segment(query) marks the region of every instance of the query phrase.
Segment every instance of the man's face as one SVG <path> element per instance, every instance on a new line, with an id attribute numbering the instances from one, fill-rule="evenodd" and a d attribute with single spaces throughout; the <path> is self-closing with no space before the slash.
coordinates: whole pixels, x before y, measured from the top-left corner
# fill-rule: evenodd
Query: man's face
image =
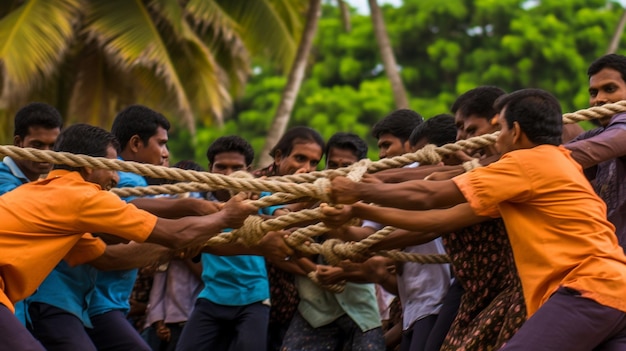
<path id="1" fill-rule="evenodd" d="M 359 160 L 352 150 L 348 149 L 336 148 L 338 147 L 333 147 L 328 150 L 327 161 L 326 169 L 335 169 L 343 167 L 347 167 Z"/>
<path id="2" fill-rule="evenodd" d="M 213 163 L 209 165 L 209 169 L 211 173 L 216 173 L 225 175 L 229 175 L 237 171 L 243 171 L 249 169 L 246 165 L 245 157 L 242 153 L 231 151 L 233 152 L 223 152 L 215 155 Z"/>
<path id="3" fill-rule="evenodd" d="M 490 134 L 498 130 L 491 122 L 491 120 L 472 114 L 465 118 L 464 123 L 464 130 L 466 139 L 486 134 Z"/>
<path id="4" fill-rule="evenodd" d="M 590 106 L 600 106 L 609 103 L 617 102 L 622 100 L 626 100 L 626 83 L 619 72 L 610 68 L 604 68 L 594 75 L 590 77 L 589 86 Z M 606 125 L 610 121 L 610 117 L 606 117 L 599 120 L 600 125 Z"/>
<path id="5" fill-rule="evenodd" d="M 378 143 L 377 143 L 379 150 L 379 158 L 381 159 L 398 156 L 402 155 L 406 153 L 411 152 L 409 141 L 402 142 L 400 138 L 396 137 L 389 133 L 385 133 L 379 136 Z"/>
<path id="6" fill-rule="evenodd" d="M 119 181 L 119 176 L 117 171 L 110 170 L 104 169 L 93 169 L 90 175 L 87 176 L 85 180 L 89 182 L 97 184 L 101 186 L 103 190 L 110 190 L 115 187 Z M 117 154 L 116 149 L 111 146 L 107 148 L 106 158 L 113 159 L 117 158 Z"/>
<path id="7" fill-rule="evenodd" d="M 14 145 L 19 147 L 28 148 L 33 148 L 41 150 L 51 150 L 60 132 L 60 128 L 49 129 L 39 126 L 30 126 L 28 132 L 24 138 L 17 136 L 14 137 Z M 31 181 L 37 179 L 42 175 L 47 173 L 51 170 L 52 164 L 45 162 L 38 162 L 23 160 L 15 160 L 16 163 L 22 171 Z"/>
<path id="8" fill-rule="evenodd" d="M 155 134 L 148 141 L 144 146 L 143 142 L 139 142 L 138 149 L 135 155 L 135 160 L 133 161 L 155 165 L 165 166 L 168 161 L 169 153 L 167 146 L 168 138 L 168 131 L 159 126 Z"/>
<path id="9" fill-rule="evenodd" d="M 459 110 L 455 114 L 455 125 L 457 130 L 457 134 L 456 139 L 458 141 L 467 139 L 467 138 L 464 127 L 465 127 L 465 121 L 464 117 Z"/>
<path id="10" fill-rule="evenodd" d="M 321 146 L 314 142 L 308 142 L 306 143 L 297 143 L 293 145 L 293 149 L 289 155 L 282 155 L 278 150 L 275 156 L 275 162 L 278 167 L 277 172 L 280 176 L 298 173 L 307 173 L 315 170 L 320 161 L 323 152 Z"/>

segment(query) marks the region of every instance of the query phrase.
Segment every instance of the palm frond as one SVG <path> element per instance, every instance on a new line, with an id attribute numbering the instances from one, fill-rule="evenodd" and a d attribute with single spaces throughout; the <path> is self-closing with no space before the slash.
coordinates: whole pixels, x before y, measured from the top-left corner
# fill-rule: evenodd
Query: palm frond
<path id="1" fill-rule="evenodd" d="M 163 38 L 154 23 L 146 6 L 139 0 L 108 0 L 104 1 L 91 2 L 87 17 L 86 32 L 101 44 L 105 51 L 121 68 L 130 70 L 135 67 L 142 66 L 154 70 L 155 75 L 162 79 L 175 97 L 180 117 L 185 125 L 193 132 L 195 132 L 194 116 L 189 100 L 178 73 L 166 46 L 167 39 Z"/>
<path id="2" fill-rule="evenodd" d="M 240 36 L 251 53 L 262 55 L 271 59 L 287 70 L 293 61 L 297 48 L 297 38 L 300 34 L 301 25 L 296 25 L 302 21 L 302 17 L 297 4 L 302 1 L 282 1 L 280 6 L 276 5 L 274 1 L 268 0 L 242 1 L 220 0 L 214 0 L 220 8 L 239 24 Z M 300 18 L 300 22 L 295 19 Z"/>
<path id="3" fill-rule="evenodd" d="M 79 17 L 78 15 L 82 0 L 58 0 L 54 1 L 42 0 L 32 0 L 24 3 L 0 19 L 0 61 L 4 70 L 3 79 L 3 90 L 5 94 L 22 94 L 31 89 L 44 78 L 53 73 L 68 47 L 74 34 L 74 25 Z"/>

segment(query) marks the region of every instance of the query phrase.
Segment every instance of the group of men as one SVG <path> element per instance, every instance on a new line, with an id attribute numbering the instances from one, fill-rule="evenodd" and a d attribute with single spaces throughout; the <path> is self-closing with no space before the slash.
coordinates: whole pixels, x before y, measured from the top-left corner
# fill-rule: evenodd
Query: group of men
<path id="1" fill-rule="evenodd" d="M 623 248 L 626 237 L 626 192 L 624 188 L 626 113 L 598 120 L 599 128 L 581 134 L 563 126 L 559 102 L 545 90 L 527 89 L 506 94 L 499 88 L 486 86 L 473 89 L 460 96 L 450 110 L 455 115 L 438 115 L 425 121 L 412 110 L 395 110 L 373 127 L 381 158 L 397 156 L 431 144 L 439 145 L 500 130 L 496 146 L 462 152 L 444 159 L 444 165 L 413 165 L 368 176 L 359 184 L 342 177 L 334 178 L 329 192 L 335 203 L 352 205 L 335 208 L 323 205 L 324 222 L 335 229 L 320 239 L 360 240 L 388 224 L 400 228 L 372 249 L 400 248 L 413 253 L 449 253 L 450 266 L 391 262 L 375 257 L 361 263 L 343 262 L 332 268 L 320 257 L 298 257 L 283 239 L 287 232 L 269 232 L 255 247 L 235 244 L 203 249 L 194 287 L 171 276 L 173 287 L 162 294 L 179 297 L 184 289 L 186 305 L 159 299 L 164 308 L 145 325 L 157 338 L 157 346 L 128 323 L 129 299 L 140 267 L 175 264 L 182 256 L 181 269 L 194 271 L 192 257 L 206 240 L 223 231 L 240 227 L 247 216 L 286 213 L 319 204 L 291 204 L 260 210 L 246 202 L 246 194 L 232 195 L 226 189 L 189 197 L 132 197 L 121 199 L 107 190 L 117 187 L 146 186 L 149 180 L 135 174 L 6 158 L 0 163 L 0 245 L 4 250 L 0 262 L 0 350 L 148 350 L 153 349 L 296 350 L 346 349 L 379 351 L 400 341 L 401 350 L 476 350 L 501 348 L 507 350 L 626 350 L 626 259 Z M 15 115 L 14 145 L 167 166 L 169 121 L 160 113 L 136 104 L 117 114 L 111 132 L 81 123 L 64 128 L 61 117 L 52 106 L 32 102 Z M 312 171 L 325 153 L 327 168 L 344 167 L 365 157 L 367 149 L 363 140 L 353 134 L 339 133 L 325 144 L 316 131 L 295 128 L 274 147 L 272 173 L 278 175 Z M 605 55 L 588 68 L 591 106 L 626 100 L 626 56 Z M 228 175 L 237 171 L 250 171 L 254 151 L 242 137 L 230 136 L 217 139 L 207 152 L 208 171 Z M 266 268 L 266 262 L 297 277 L 291 283 L 299 296 L 283 327 L 272 331 L 272 310 L 290 309 L 280 305 Z M 399 296 L 404 319 L 396 327 L 383 330 L 377 299 L 385 288 Z M 324 285 L 347 283 L 341 294 L 324 290 Z M 352 216 L 364 220 L 358 227 L 345 224 Z M 465 173 L 476 157 L 484 165 Z M 318 286 L 305 277 L 315 271 Z"/>

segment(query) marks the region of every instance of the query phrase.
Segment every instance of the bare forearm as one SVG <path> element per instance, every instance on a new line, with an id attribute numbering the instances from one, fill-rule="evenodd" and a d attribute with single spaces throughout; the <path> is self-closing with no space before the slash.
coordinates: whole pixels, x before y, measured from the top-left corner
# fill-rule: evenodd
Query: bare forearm
<path id="1" fill-rule="evenodd" d="M 116 244 L 107 246 L 103 255 L 88 263 L 100 270 L 120 270 L 138 268 L 161 262 L 171 256 L 172 250 L 157 244 L 131 242 L 127 244 Z"/>
<path id="2" fill-rule="evenodd" d="M 434 172 L 439 172 L 448 170 L 452 168 L 460 168 L 462 171 L 462 167 L 458 166 L 447 166 L 425 165 L 415 168 L 397 168 L 380 171 L 374 174 L 378 179 L 386 183 L 397 183 L 415 180 L 423 179 Z"/>
<path id="3" fill-rule="evenodd" d="M 429 233 L 415 232 L 402 229 L 397 229 L 379 242 L 373 245 L 370 249 L 375 251 L 380 250 L 402 249 L 408 246 L 419 245 L 429 242 L 440 236 L 438 233 Z"/>
<path id="4" fill-rule="evenodd" d="M 457 204 L 466 201 L 462 194 L 451 180 L 439 181 L 433 181 L 415 180 L 396 184 L 377 184 L 355 183 L 355 189 L 358 193 L 358 197 L 365 202 L 378 204 L 382 206 L 414 210 L 422 210 L 436 208 L 443 208 Z"/>
<path id="5" fill-rule="evenodd" d="M 181 218 L 187 216 L 195 216 L 208 214 L 217 211 L 217 205 L 212 205 L 208 202 L 204 200 L 192 198 L 183 198 L 179 199 L 173 198 L 137 198 L 130 202 L 139 208 L 151 213 L 159 217 L 173 219 Z M 215 206 L 215 211 L 211 209 Z"/>
<path id="6" fill-rule="evenodd" d="M 616 129 L 606 131 L 588 139 L 580 140 L 563 145 L 572 152 L 572 157 L 584 168 L 588 168 L 608 160 L 625 156 L 626 154 L 626 143 L 623 142 L 626 137 L 626 130 Z"/>
<path id="7" fill-rule="evenodd" d="M 223 217 L 220 212 L 211 215 L 203 216 L 186 217 L 174 220 L 159 218 L 151 234 L 146 241 L 177 249 L 192 246 L 199 246 L 228 227 Z"/>
<path id="8" fill-rule="evenodd" d="M 462 204 L 448 209 L 423 211 L 411 211 L 392 208 L 384 208 L 357 203 L 353 207 L 353 215 L 357 217 L 370 220 L 410 231 L 429 233 L 445 233 L 454 231 L 476 223 L 482 222 L 485 218 L 475 215 L 467 203 Z"/>

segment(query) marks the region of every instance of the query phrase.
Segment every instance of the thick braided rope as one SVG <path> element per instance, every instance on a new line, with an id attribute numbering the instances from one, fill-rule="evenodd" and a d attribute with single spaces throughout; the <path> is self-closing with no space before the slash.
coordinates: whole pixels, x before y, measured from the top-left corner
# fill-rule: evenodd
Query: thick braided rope
<path id="1" fill-rule="evenodd" d="M 291 247 L 309 255 L 316 254 L 320 254 L 324 256 L 329 263 L 335 265 L 342 260 L 347 259 L 361 262 L 370 257 L 375 256 L 384 256 L 399 261 L 412 262 L 426 264 L 436 264 L 449 263 L 449 256 L 442 254 L 431 254 L 427 255 L 423 254 L 408 253 L 398 250 L 383 250 L 375 252 L 368 252 L 370 247 L 395 230 L 394 227 L 388 226 L 358 242 L 325 241 L 329 244 L 322 244 L 311 242 L 307 245 L 304 244 L 314 236 L 320 235 L 329 230 L 322 222 L 317 224 L 296 230 L 287 239 L 287 244 Z"/>
<path id="2" fill-rule="evenodd" d="M 264 191 L 279 192 L 287 189 L 278 185 L 269 185 L 278 183 L 270 181 L 278 181 L 294 183 L 311 182 L 318 178 L 330 175 L 344 175 L 350 172 L 351 167 L 342 168 L 330 171 L 322 171 L 278 177 L 272 177 L 267 180 L 249 180 L 235 181 L 225 176 L 211 173 L 177 169 L 133 162 L 81 155 L 77 155 L 65 152 L 57 152 L 27 148 L 21 148 L 9 145 L 0 146 L 0 154 L 14 158 L 58 164 L 63 164 L 75 167 L 87 167 L 131 172 L 145 176 L 182 181 L 199 182 L 215 185 L 214 189 L 219 188 L 226 188 L 241 191 Z M 564 123 L 570 123 L 610 116 L 620 112 L 626 111 L 626 100 L 585 109 L 563 115 Z M 398 167 L 415 162 L 425 162 L 437 160 L 430 148 L 422 152 L 418 151 L 413 153 L 373 162 L 368 166 L 368 172 L 373 172 L 393 167 Z M 445 155 L 466 148 L 478 148 L 493 144 L 496 138 L 494 134 L 476 137 L 443 146 L 435 151 L 440 155 Z M 196 190 L 187 188 L 184 192 Z"/>
<path id="3" fill-rule="evenodd" d="M 366 171 L 368 173 L 399 167 L 416 162 L 427 164 L 435 164 L 441 162 L 441 156 L 452 154 L 460 150 L 481 148 L 493 144 L 499 132 L 480 136 L 437 147 L 430 145 L 415 152 L 373 162 L 368 160 Z M 276 188 L 287 188 L 281 184 L 285 183 L 295 186 L 306 184 L 310 186 L 298 192 L 299 197 L 315 197 L 326 201 L 320 191 L 327 183 L 323 181 L 314 182 L 319 179 L 326 179 L 327 174 L 330 178 L 337 176 L 346 176 L 356 167 L 363 167 L 356 164 L 351 166 L 329 171 L 321 171 L 276 177 L 271 177 L 254 184 L 267 184 L 263 182 L 273 182 L 273 189 L 255 187 L 251 188 L 244 184 L 232 188 L 239 191 L 269 191 L 276 192 Z M 193 191 L 206 191 L 225 188 L 229 186 L 222 181 L 217 183 L 210 181 L 194 182 L 131 188 L 118 188 L 111 190 L 120 196 L 130 196 L 153 195 L 165 193 L 170 194 Z M 193 174 L 189 176 L 180 176 L 185 178 L 204 177 L 205 172 L 178 170 L 184 172 L 198 173 L 202 176 Z M 228 183 L 237 183 L 232 178 Z M 169 176 L 173 178 L 179 175 L 174 174 Z M 0 155 L 3 151 L 0 146 Z M 228 176 L 217 175 L 224 178 Z M 42 159 L 34 159 L 39 162 Z M 279 204 L 279 201 L 271 205 Z"/>

